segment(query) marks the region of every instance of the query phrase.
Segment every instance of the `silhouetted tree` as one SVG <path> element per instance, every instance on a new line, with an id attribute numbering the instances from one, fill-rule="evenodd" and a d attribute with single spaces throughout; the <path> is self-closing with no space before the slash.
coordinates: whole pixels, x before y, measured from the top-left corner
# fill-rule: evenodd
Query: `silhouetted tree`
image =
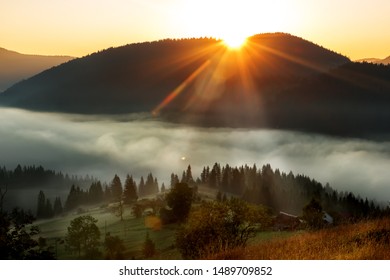
<path id="1" fill-rule="evenodd" d="M 323 216 L 324 216 L 323 212 L 322 207 L 318 201 L 314 199 L 312 199 L 303 209 L 303 217 L 306 221 L 308 225 L 311 229 L 318 229 L 323 227 L 324 223 Z"/>
<path id="2" fill-rule="evenodd" d="M 117 201 L 122 200 L 122 196 L 123 192 L 122 184 L 120 179 L 115 173 L 115 175 L 112 181 L 110 186 L 111 186 L 112 197 L 113 201 Z"/>
<path id="3" fill-rule="evenodd" d="M 37 226 L 31 225 L 34 220 L 33 216 L 30 212 L 26 212 L 22 209 L 14 208 L 11 213 L 0 211 L 0 259 L 4 260 L 11 259 L 17 260 L 40 259 L 54 259 L 54 253 L 45 245 L 40 244 L 35 237 L 39 234 L 39 229 Z"/>
<path id="4" fill-rule="evenodd" d="M 70 249 L 74 249 L 78 254 L 79 259 L 81 257 L 81 253 L 84 252 L 84 258 L 96 258 L 99 254 L 98 250 L 100 235 L 100 231 L 96 224 L 97 220 L 89 215 L 84 215 L 86 216 L 81 216 L 74 219 L 70 222 L 70 226 L 68 228 L 68 232 L 66 236 L 66 242 Z"/>
<path id="5" fill-rule="evenodd" d="M 125 250 L 125 248 L 123 240 L 117 236 L 113 236 L 108 232 L 105 237 L 104 245 L 106 253 L 106 259 L 113 260 L 120 260 L 124 258 L 123 253 Z"/>
<path id="6" fill-rule="evenodd" d="M 166 184 L 162 183 L 160 192 L 163 193 L 166 191 L 165 185 Z"/>
<path id="7" fill-rule="evenodd" d="M 101 203 L 104 199 L 104 194 L 102 186 L 100 181 L 96 181 L 98 182 L 93 182 L 90 186 L 88 194 L 88 198 L 89 202 L 93 204 L 97 203 Z"/>
<path id="8" fill-rule="evenodd" d="M 46 198 L 44 192 L 41 190 L 38 195 L 37 210 L 37 215 L 36 215 L 38 219 L 45 218 L 46 216 Z"/>
<path id="9" fill-rule="evenodd" d="M 178 183 L 170 190 L 166 196 L 166 200 L 168 205 L 172 210 L 174 215 L 179 222 L 183 222 L 187 217 L 190 211 L 193 198 L 193 190 L 185 183 Z"/>
<path id="10" fill-rule="evenodd" d="M 123 199 L 125 204 L 130 204 L 136 201 L 137 201 L 138 197 L 137 192 L 137 187 L 135 182 L 132 177 L 132 176 L 127 175 L 124 187 Z"/>
<path id="11" fill-rule="evenodd" d="M 140 182 L 138 186 L 138 192 L 140 197 L 146 196 L 145 195 L 146 191 L 145 188 L 145 184 L 143 176 L 141 176 Z"/>

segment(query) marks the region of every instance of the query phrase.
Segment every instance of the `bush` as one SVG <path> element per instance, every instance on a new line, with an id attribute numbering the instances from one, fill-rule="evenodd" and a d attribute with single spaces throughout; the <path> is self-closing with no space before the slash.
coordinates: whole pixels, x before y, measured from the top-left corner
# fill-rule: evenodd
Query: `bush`
<path id="1" fill-rule="evenodd" d="M 258 208 L 251 206 L 244 201 L 233 198 L 225 202 L 219 202 L 215 201 L 202 203 L 202 205 L 190 214 L 187 224 L 184 225 L 178 230 L 176 238 L 176 244 L 184 259 L 195 259 L 204 258 L 211 255 L 237 247 L 245 246 L 249 238 L 253 237 L 261 216 L 266 213 Z"/>

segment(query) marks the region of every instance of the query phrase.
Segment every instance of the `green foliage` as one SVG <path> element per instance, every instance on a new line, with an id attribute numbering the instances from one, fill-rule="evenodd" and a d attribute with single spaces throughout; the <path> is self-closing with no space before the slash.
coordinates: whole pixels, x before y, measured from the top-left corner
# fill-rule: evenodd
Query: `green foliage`
<path id="1" fill-rule="evenodd" d="M 144 242 L 143 246 L 143 250 L 142 250 L 144 258 L 149 258 L 153 257 L 156 253 L 155 243 L 150 239 L 149 234 L 150 233 L 146 233 L 145 241 Z"/>
<path id="2" fill-rule="evenodd" d="M 100 231 L 96 224 L 97 220 L 89 215 L 84 215 L 86 216 L 81 216 L 74 219 L 70 222 L 70 226 L 68 228 L 68 232 L 66 237 L 66 241 L 69 248 L 75 250 L 78 254 L 79 259 L 84 251 L 84 257 L 90 259 L 96 258 L 100 254 L 98 250 L 100 235 Z"/>
<path id="3" fill-rule="evenodd" d="M 26 226 L 31 224 L 34 219 L 32 214 L 20 209 L 16 208 L 10 213 L 0 211 L 0 259 L 13 259 L 17 260 L 38 259 L 54 259 L 54 255 L 50 248 L 46 246 L 44 239 L 41 238 L 38 243 L 35 238 L 39 232 L 39 228 L 36 226 Z"/>
<path id="4" fill-rule="evenodd" d="M 193 198 L 193 189 L 189 187 L 187 183 L 177 183 L 169 192 L 166 196 L 166 201 L 168 205 L 172 210 L 173 214 L 176 218 L 176 220 L 180 222 L 184 222 L 188 215 L 190 211 Z"/>
<path id="5" fill-rule="evenodd" d="M 176 244 L 184 259 L 197 259 L 223 251 L 229 250 L 236 247 L 245 246 L 249 238 L 254 237 L 255 231 L 258 225 L 264 225 L 269 221 L 269 217 L 263 208 L 259 208 L 252 206 L 241 200 L 233 198 L 228 201 L 224 202 L 213 201 L 209 202 L 205 202 L 199 207 L 191 212 L 187 223 L 178 230 L 176 238 Z"/>
<path id="6" fill-rule="evenodd" d="M 323 218 L 324 214 L 323 215 L 322 207 L 318 201 L 314 199 L 312 199 L 303 209 L 303 217 L 307 223 L 308 227 L 312 229 L 319 229 L 323 227 L 324 226 L 324 222 Z"/>
<path id="7" fill-rule="evenodd" d="M 125 250 L 124 241 L 120 238 L 117 236 L 113 236 L 109 233 L 107 233 L 105 237 L 104 245 L 106 253 L 106 259 L 110 259 L 114 260 L 123 259 L 123 253 Z"/>

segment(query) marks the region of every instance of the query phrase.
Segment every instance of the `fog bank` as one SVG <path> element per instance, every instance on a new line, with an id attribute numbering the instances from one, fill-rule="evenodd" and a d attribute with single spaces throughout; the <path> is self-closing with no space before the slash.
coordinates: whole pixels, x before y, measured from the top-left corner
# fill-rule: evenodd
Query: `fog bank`
<path id="1" fill-rule="evenodd" d="M 26 165 L 38 165 L 66 173 L 84 175 L 88 174 L 105 181 L 110 181 L 116 173 L 123 179 L 126 174 L 132 174 L 137 180 L 151 171 L 162 182 L 169 186 L 170 173 L 174 172 L 179 174 L 191 164 L 194 177 L 199 176 L 202 166 L 212 165 L 216 162 L 233 166 L 247 164 L 260 166 L 267 163 L 281 171 L 305 174 L 340 191 L 345 190 L 382 201 L 390 200 L 390 142 L 386 141 L 379 142 L 357 139 L 343 139 L 311 134 L 284 131 L 256 129 L 199 128 L 166 123 L 141 115 L 134 115 L 115 117 L 100 117 L 29 112 L 23 110 L 0 108 L 0 165 L 13 169 L 17 164 Z"/>

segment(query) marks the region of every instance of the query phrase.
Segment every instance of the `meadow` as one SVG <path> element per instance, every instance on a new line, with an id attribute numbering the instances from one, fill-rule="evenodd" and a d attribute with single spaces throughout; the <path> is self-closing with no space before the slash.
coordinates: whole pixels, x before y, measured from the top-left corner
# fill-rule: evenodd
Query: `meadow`
<path id="1" fill-rule="evenodd" d="M 271 260 L 386 260 L 390 259 L 390 217 L 380 219 L 363 221 L 353 224 L 349 224 L 341 225 L 316 231 L 307 231 L 287 237 L 275 238 L 264 240 L 251 244 L 245 248 L 238 248 L 225 253 L 211 257 L 217 259 L 249 259 L 254 260 L 258 259 Z"/>

